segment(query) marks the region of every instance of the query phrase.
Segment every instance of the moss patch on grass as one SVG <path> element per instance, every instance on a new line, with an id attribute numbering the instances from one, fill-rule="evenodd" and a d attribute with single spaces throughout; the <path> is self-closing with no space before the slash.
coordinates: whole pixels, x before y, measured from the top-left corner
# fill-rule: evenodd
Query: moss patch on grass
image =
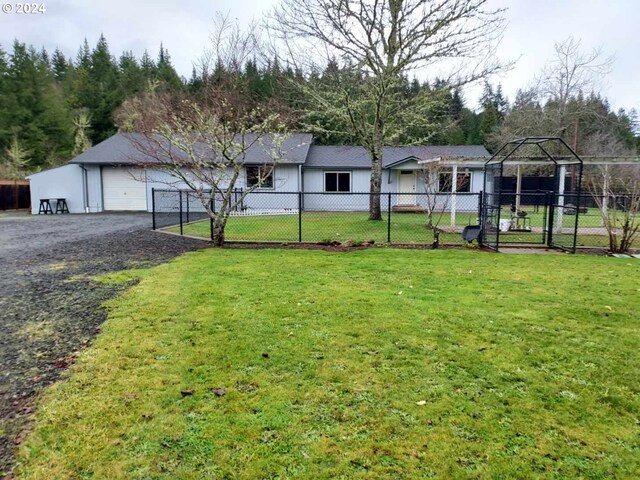
<path id="1" fill-rule="evenodd" d="M 471 251 L 411 251 L 380 249 L 334 254 L 317 250 L 209 250 L 192 253 L 148 271 L 136 286 L 108 304 L 110 315 L 94 345 L 80 355 L 66 380 L 50 388 L 40 401 L 36 429 L 20 449 L 19 478 L 468 478 L 635 478 L 640 470 L 640 344 L 637 278 L 640 266 L 637 261 L 575 255 L 500 255 Z"/>
<path id="2" fill-rule="evenodd" d="M 137 269 L 129 269 L 131 270 L 126 270 L 114 272 L 107 274 L 94 277 L 92 279 L 101 283 L 112 285 L 127 284 L 125 283 L 136 282 L 148 275 L 151 270 Z"/>

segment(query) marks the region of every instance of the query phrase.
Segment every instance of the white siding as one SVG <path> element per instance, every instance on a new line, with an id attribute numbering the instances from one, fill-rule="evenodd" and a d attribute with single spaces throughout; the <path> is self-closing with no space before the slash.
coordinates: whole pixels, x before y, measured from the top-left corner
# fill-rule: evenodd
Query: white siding
<path id="1" fill-rule="evenodd" d="M 304 209 L 310 211 L 341 211 L 363 211 L 368 209 L 369 195 L 370 169 L 362 169 L 308 168 L 303 170 Z M 352 192 L 360 194 L 321 194 L 324 190 L 324 171 L 350 171 L 352 175 Z M 400 170 L 420 170 L 419 166 L 416 161 L 410 160 L 395 168 L 383 170 L 381 189 L 383 193 L 392 193 L 391 201 L 392 207 L 398 203 L 398 176 Z M 477 209 L 477 197 L 473 195 L 458 194 L 456 205 L 458 211 L 472 211 Z M 416 203 L 424 206 L 428 202 L 425 194 L 427 190 L 424 180 L 418 172 L 416 179 Z M 471 177 L 471 192 L 476 193 L 482 190 L 483 178 L 483 169 L 470 169 Z M 440 199 L 436 199 L 439 205 L 448 210 L 451 205 L 446 194 Z M 387 209 L 388 199 L 383 197 L 381 207 L 383 211 Z"/>
<path id="2" fill-rule="evenodd" d="M 267 210 L 280 209 L 298 209 L 298 197 L 299 185 L 298 181 L 299 169 L 298 165 L 276 165 L 274 173 L 274 188 L 258 189 L 246 196 L 244 203 L 244 208 L 253 209 L 263 209 Z M 246 175 L 242 175 L 238 188 L 245 188 L 246 184 Z"/>
<path id="3" fill-rule="evenodd" d="M 274 189 L 259 189 L 247 196 L 244 203 L 244 208 L 262 209 L 285 208 L 298 208 L 298 196 L 294 193 L 299 191 L 298 173 L 299 169 L 298 165 L 277 165 L 275 168 Z M 147 180 L 147 207 L 150 212 L 152 208 L 152 189 L 161 190 L 188 190 L 186 184 L 181 180 L 165 171 L 159 170 L 147 170 L 146 174 Z M 179 211 L 179 204 L 177 193 L 166 193 L 156 192 L 156 209 L 164 211 Z M 198 200 L 189 195 L 189 206 L 191 212 L 203 212 L 204 208 Z M 236 183 L 236 188 L 243 190 L 246 186 L 246 175 L 243 170 Z M 186 208 L 186 197 L 184 201 L 183 208 Z"/>
<path id="4" fill-rule="evenodd" d="M 32 211 L 33 214 L 38 214 L 38 210 L 41 199 L 65 198 L 69 209 L 70 213 L 84 213 L 83 169 L 80 166 L 71 164 L 51 169 L 41 172 L 29 176 Z M 56 204 L 52 201 L 52 207 L 55 212 Z"/>
<path id="5" fill-rule="evenodd" d="M 321 169 L 312 168 L 303 170 L 303 187 L 305 193 L 303 199 L 304 209 L 308 211 L 364 211 L 368 210 L 369 198 L 368 194 L 370 182 L 370 170 L 366 169 L 337 169 L 333 168 Z M 328 193 L 324 193 L 324 171 L 347 171 L 351 172 L 351 190 L 352 194 Z"/>

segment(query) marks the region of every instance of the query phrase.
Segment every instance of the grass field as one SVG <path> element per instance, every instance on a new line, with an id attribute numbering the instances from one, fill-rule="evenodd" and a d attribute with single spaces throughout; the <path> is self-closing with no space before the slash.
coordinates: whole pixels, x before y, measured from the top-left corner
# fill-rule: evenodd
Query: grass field
<path id="1" fill-rule="evenodd" d="M 140 283 L 108 304 L 109 318 L 96 342 L 80 355 L 67 377 L 40 398 L 35 429 L 20 449 L 18 479 L 99 478 L 103 479 L 300 478 L 638 478 L 640 471 L 640 337 L 638 260 L 574 255 L 501 255 L 472 251 L 436 251 L 373 249 L 348 253 L 290 250 L 239 250 L 210 249 L 188 254 L 154 269 L 112 275 L 102 281 L 123 282 L 139 277 Z"/>
<path id="2" fill-rule="evenodd" d="M 374 240 L 378 243 L 386 243 L 388 226 L 386 215 L 383 221 L 368 221 L 366 212 L 303 212 L 302 217 L 302 238 L 303 242 L 342 241 L 359 241 Z M 298 242 L 298 215 L 287 215 L 232 217 L 227 221 L 226 236 L 227 241 L 261 241 Z M 413 213 L 391 214 L 391 243 L 421 243 L 430 244 L 433 239 L 432 233 L 426 226 L 426 215 Z M 185 234 L 210 238 L 210 225 L 208 220 L 184 225 L 183 230 Z M 579 235 L 578 246 L 608 247 L 608 238 L 604 235 Z M 541 243 L 542 233 L 510 233 L 503 238 L 521 243 L 526 242 Z M 477 223 L 477 213 L 463 213 L 456 214 L 456 225 L 460 227 Z M 462 244 L 460 233 L 442 233 L 439 238 L 442 243 Z M 542 226 L 542 213 L 531 214 L 531 227 Z M 447 212 L 438 223 L 444 228 L 450 226 L 450 216 Z M 562 222 L 568 225 L 576 217 L 565 216 Z M 179 232 L 179 227 L 169 227 L 170 232 Z M 593 216 L 585 218 L 593 221 Z"/>

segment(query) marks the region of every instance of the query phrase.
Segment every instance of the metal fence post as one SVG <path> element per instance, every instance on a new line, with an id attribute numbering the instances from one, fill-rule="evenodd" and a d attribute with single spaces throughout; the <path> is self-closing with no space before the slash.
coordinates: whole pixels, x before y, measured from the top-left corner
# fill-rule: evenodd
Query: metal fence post
<path id="1" fill-rule="evenodd" d="M 183 214 L 182 195 L 182 191 L 179 191 L 179 205 L 180 225 L 180 235 L 183 235 Z"/>
<path id="2" fill-rule="evenodd" d="M 388 195 L 388 208 L 387 235 L 387 243 L 391 243 L 391 192 L 389 192 Z"/>
<path id="3" fill-rule="evenodd" d="M 156 230 L 156 226 L 155 203 L 155 188 L 151 188 L 152 200 L 152 230 Z"/>
<path id="4" fill-rule="evenodd" d="M 213 242 L 213 225 L 214 225 L 212 216 L 211 218 L 210 216 L 210 237 Z M 210 206 L 211 212 L 214 212 L 214 198 L 215 198 L 214 196 L 211 200 L 210 198 Z"/>
<path id="5" fill-rule="evenodd" d="M 549 207 L 548 225 L 547 228 L 547 246 L 551 247 L 553 243 L 554 216 L 555 206 L 553 203 L 553 199 L 554 195 L 551 191 L 547 195 L 547 203 Z"/>
<path id="6" fill-rule="evenodd" d="M 537 202 L 544 202 L 543 209 L 543 218 L 545 222 L 548 217 L 548 194 L 546 194 L 543 199 L 542 197 L 538 198 Z M 542 235 L 542 243 L 544 246 L 547 242 L 547 236 L 546 229 L 543 224 Z"/>
<path id="7" fill-rule="evenodd" d="M 483 245 L 483 216 L 484 218 L 483 211 L 483 191 L 481 190 L 478 194 L 478 212 L 477 223 L 480 227 L 480 232 L 478 237 L 478 241 L 479 245 Z"/>
<path id="8" fill-rule="evenodd" d="M 300 190 L 298 193 L 298 242 L 302 242 L 302 193 Z"/>
<path id="9" fill-rule="evenodd" d="M 188 224 L 190 220 L 190 218 L 189 193 L 190 192 L 186 192 L 186 220 Z"/>

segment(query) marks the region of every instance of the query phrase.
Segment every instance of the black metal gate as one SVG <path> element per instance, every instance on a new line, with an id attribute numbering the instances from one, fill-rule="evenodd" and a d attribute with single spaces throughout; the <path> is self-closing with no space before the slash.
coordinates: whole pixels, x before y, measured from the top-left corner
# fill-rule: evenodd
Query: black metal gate
<path id="1" fill-rule="evenodd" d="M 481 220 L 481 242 L 484 246 L 497 251 L 499 246 L 499 226 L 500 216 L 499 195 L 491 193 L 487 194 L 485 193 L 483 196 Z"/>

